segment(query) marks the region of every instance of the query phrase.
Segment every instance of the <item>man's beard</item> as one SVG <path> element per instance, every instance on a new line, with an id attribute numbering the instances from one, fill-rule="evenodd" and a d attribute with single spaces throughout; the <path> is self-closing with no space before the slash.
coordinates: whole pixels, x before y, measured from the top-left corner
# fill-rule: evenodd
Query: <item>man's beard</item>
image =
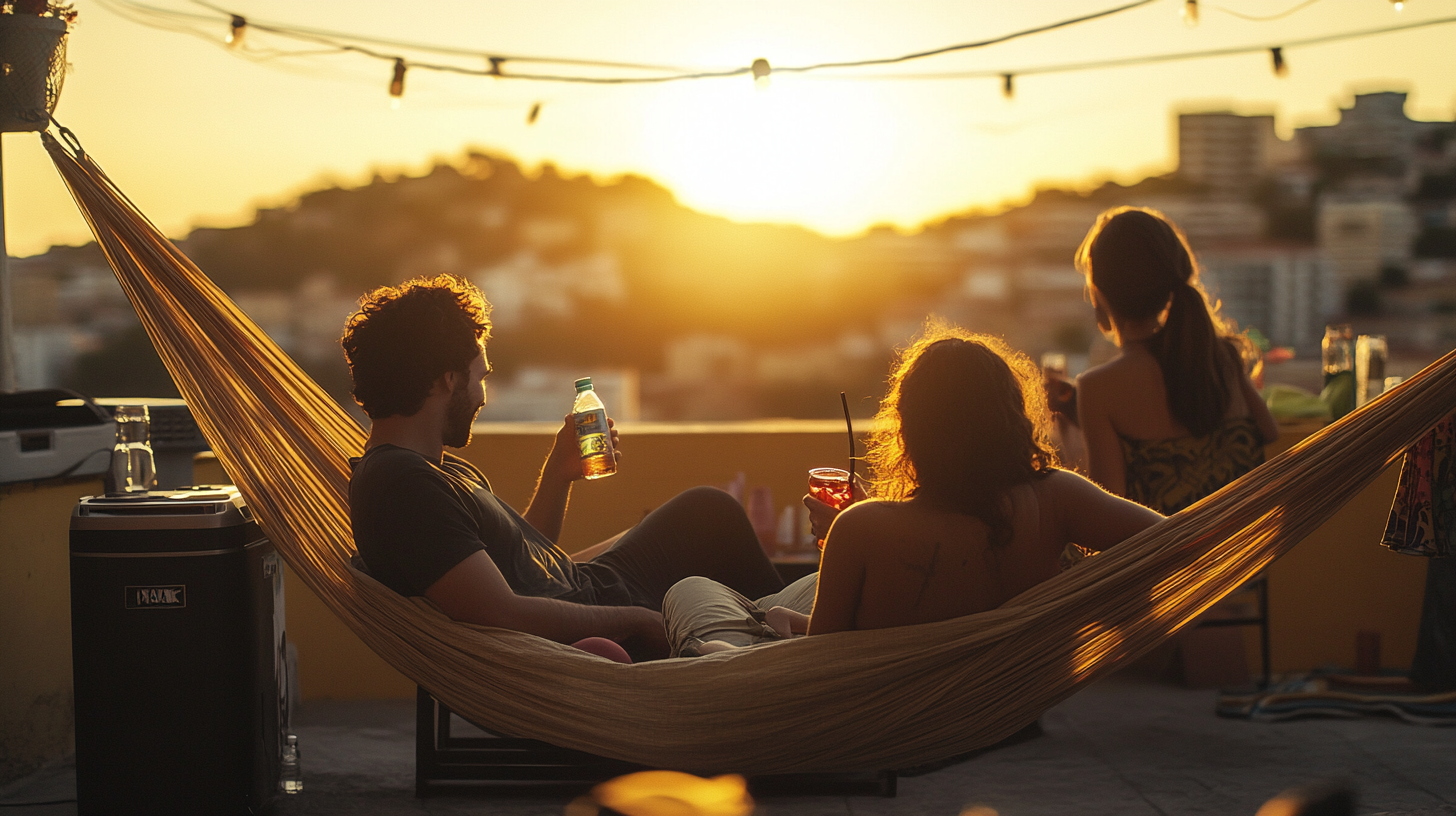
<path id="1" fill-rule="evenodd" d="M 461 383 L 452 392 L 447 407 L 447 413 L 442 442 L 446 447 L 463 448 L 469 444 L 472 438 L 472 424 L 484 404 L 471 405 L 469 397 L 469 384 Z"/>

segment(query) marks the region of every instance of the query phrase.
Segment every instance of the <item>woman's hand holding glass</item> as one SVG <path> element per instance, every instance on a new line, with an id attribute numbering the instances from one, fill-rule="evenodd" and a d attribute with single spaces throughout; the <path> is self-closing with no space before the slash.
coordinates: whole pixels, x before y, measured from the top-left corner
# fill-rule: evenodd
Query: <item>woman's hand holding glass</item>
<path id="1" fill-rule="evenodd" d="M 864 483 L 856 473 L 853 481 L 850 500 L 839 507 L 821 500 L 811 493 L 803 496 L 803 503 L 808 510 L 812 532 L 821 547 L 835 518 L 844 509 L 869 497 Z"/>

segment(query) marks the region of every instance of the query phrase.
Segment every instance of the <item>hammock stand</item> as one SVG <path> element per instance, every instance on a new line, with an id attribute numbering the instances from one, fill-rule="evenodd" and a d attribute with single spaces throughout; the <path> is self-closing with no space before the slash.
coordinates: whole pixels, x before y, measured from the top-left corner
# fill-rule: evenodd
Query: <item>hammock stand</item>
<path id="1" fill-rule="evenodd" d="M 656 768 L 747 774 L 870 771 L 924 764 L 996 744 L 1078 690 L 1148 651 L 1305 538 L 1456 406 L 1456 354 L 1448 355 L 1405 383 L 1183 512 L 986 613 L 920 626 L 819 636 L 695 658 L 620 665 L 527 634 L 454 623 L 421 600 L 400 597 L 347 565 L 353 550 L 347 514 L 348 457 L 360 454 L 365 437 L 360 427 L 139 212 L 64 128 L 60 140 L 46 132 L 42 140 L 215 453 L 288 563 L 313 591 L 377 654 L 470 721 L 504 736 L 529 736 L 572 750 Z"/>

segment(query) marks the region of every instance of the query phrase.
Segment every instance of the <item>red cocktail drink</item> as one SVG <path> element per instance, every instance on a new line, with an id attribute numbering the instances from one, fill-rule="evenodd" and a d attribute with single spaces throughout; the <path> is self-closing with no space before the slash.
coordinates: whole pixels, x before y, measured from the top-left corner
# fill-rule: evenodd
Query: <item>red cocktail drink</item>
<path id="1" fill-rule="evenodd" d="M 853 501 L 850 475 L 846 470 L 834 468 L 816 468 L 809 471 L 809 493 L 816 499 L 832 506 L 838 510 L 842 510 L 850 505 Z"/>

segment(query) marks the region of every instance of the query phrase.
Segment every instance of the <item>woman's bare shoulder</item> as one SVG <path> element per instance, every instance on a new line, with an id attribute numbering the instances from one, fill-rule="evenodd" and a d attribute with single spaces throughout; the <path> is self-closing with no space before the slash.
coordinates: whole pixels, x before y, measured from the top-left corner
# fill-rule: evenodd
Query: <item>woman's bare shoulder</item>
<path id="1" fill-rule="evenodd" d="M 877 541 L 882 539 L 887 532 L 891 532 L 905 524 L 910 513 L 910 502 L 880 499 L 866 499 L 855 504 L 840 513 L 834 522 L 832 530 L 839 540 L 847 541 Z"/>

